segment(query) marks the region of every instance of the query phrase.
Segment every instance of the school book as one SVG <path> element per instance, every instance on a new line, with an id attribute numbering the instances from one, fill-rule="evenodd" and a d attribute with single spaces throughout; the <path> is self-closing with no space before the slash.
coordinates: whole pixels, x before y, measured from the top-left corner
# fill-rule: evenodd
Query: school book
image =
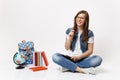
<path id="1" fill-rule="evenodd" d="M 40 66 L 44 66 L 43 65 L 42 53 L 40 51 Z"/>
<path id="2" fill-rule="evenodd" d="M 44 65 L 43 62 L 44 60 L 45 65 L 48 66 L 48 61 L 46 55 L 44 51 L 39 51 L 41 52 L 35 52 L 34 59 L 35 60 L 34 63 L 35 66 L 43 66 Z"/>
<path id="3" fill-rule="evenodd" d="M 43 66 L 38 66 L 34 67 L 28 68 L 33 71 L 33 72 L 43 70 L 47 70 L 47 68 Z"/>
<path id="4" fill-rule="evenodd" d="M 46 55 L 44 51 L 40 52 L 42 53 L 42 57 L 46 66 L 48 66 L 48 61 Z"/>
<path id="5" fill-rule="evenodd" d="M 34 59 L 34 63 L 35 61 L 34 65 L 37 66 L 38 65 L 37 62 L 37 54 L 39 53 L 35 52 Z"/>

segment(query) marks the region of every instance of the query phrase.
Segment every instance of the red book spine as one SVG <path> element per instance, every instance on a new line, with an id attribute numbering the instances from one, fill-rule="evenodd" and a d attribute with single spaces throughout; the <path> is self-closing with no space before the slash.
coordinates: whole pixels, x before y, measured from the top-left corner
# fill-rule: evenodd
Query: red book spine
<path id="1" fill-rule="evenodd" d="M 37 52 L 35 52 L 35 66 L 37 66 Z"/>
<path id="2" fill-rule="evenodd" d="M 45 65 L 48 66 L 48 61 L 46 55 L 44 51 L 40 52 L 42 53 L 42 55 Z"/>
<path id="3" fill-rule="evenodd" d="M 28 69 L 30 69 L 35 72 L 35 71 L 46 70 L 47 70 L 47 68 L 43 66 L 40 66 L 36 67 L 32 67 Z"/>

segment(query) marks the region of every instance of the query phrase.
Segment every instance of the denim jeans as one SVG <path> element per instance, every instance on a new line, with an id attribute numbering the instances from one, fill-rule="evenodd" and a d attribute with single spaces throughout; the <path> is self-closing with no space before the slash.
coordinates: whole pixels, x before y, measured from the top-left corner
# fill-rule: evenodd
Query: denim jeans
<path id="1" fill-rule="evenodd" d="M 52 57 L 52 60 L 57 64 L 72 71 L 73 73 L 75 71 L 77 67 L 83 68 L 96 67 L 100 65 L 102 61 L 102 58 L 100 56 L 96 55 L 89 57 L 83 59 L 76 62 L 74 62 L 71 60 L 65 57 L 64 56 L 64 55 L 59 53 L 55 53 Z"/>

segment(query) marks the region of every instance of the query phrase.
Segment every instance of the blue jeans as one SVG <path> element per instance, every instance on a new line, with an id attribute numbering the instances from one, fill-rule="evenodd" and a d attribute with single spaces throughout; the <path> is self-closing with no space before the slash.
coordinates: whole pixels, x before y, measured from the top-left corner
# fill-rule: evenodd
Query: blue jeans
<path id="1" fill-rule="evenodd" d="M 57 64 L 72 71 L 74 72 L 75 71 L 77 67 L 83 68 L 96 67 L 100 65 L 102 61 L 102 58 L 101 57 L 96 55 L 89 57 L 83 59 L 76 62 L 74 62 L 71 60 L 67 58 L 62 54 L 58 53 L 55 53 L 52 57 L 53 61 Z"/>

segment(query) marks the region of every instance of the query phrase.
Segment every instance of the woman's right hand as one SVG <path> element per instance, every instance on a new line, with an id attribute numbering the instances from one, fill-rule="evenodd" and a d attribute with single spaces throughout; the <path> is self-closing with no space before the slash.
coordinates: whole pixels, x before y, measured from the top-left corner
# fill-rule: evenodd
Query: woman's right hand
<path id="1" fill-rule="evenodd" d="M 75 30 L 73 28 L 69 33 L 66 38 L 65 44 L 65 48 L 66 50 L 70 50 L 71 43 L 73 39 Z"/>
<path id="2" fill-rule="evenodd" d="M 73 28 L 68 35 L 69 38 L 72 39 L 73 39 L 75 30 Z"/>

